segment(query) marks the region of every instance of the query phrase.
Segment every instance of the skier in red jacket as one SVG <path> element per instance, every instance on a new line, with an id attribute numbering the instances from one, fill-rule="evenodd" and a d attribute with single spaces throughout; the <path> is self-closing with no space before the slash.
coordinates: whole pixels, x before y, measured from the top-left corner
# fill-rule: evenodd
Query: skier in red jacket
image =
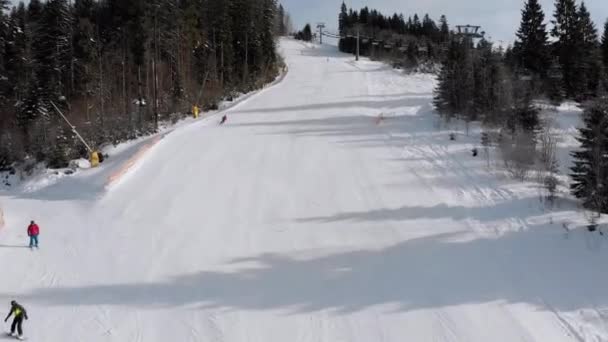
<path id="1" fill-rule="evenodd" d="M 30 238 L 30 243 L 29 247 L 31 248 L 35 247 L 38 248 L 38 238 L 40 231 L 39 226 L 32 220 L 27 230 L 28 235 Z"/>

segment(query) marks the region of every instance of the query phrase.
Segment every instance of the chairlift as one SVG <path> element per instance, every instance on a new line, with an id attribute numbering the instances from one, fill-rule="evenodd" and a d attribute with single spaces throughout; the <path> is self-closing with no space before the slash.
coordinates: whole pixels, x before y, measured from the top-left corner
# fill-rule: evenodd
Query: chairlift
<path id="1" fill-rule="evenodd" d="M 470 25 L 457 25 L 457 34 L 459 35 L 466 36 L 474 38 L 483 38 L 485 34 L 485 31 L 479 31 L 481 27 L 480 26 Z"/>

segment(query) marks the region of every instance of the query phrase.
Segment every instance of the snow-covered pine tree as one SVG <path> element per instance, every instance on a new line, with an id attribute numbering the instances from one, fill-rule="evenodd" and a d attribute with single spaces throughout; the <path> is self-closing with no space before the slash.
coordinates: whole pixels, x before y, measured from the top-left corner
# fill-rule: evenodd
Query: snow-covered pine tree
<path id="1" fill-rule="evenodd" d="M 598 213 L 608 211 L 608 100 L 605 98 L 599 98 L 590 106 L 585 111 L 583 115 L 584 126 L 579 129 L 579 136 L 577 139 L 580 143 L 580 150 L 573 152 L 574 165 L 571 169 L 571 173 L 572 181 L 571 188 L 573 195 L 582 200 L 585 207 Z"/>

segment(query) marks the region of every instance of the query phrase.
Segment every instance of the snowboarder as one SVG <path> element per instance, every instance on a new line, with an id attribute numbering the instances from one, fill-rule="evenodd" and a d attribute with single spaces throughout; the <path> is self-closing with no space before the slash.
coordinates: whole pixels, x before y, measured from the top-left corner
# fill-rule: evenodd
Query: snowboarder
<path id="1" fill-rule="evenodd" d="M 35 247 L 38 248 L 38 238 L 40 231 L 39 226 L 32 220 L 27 230 L 28 235 L 30 238 L 30 242 L 29 247 L 31 248 Z"/>
<path id="2" fill-rule="evenodd" d="M 227 120 L 227 115 L 223 115 L 223 116 L 220 122 L 220 125 L 223 125 Z"/>
<path id="3" fill-rule="evenodd" d="M 13 321 L 11 325 L 11 336 L 17 337 L 19 339 L 23 339 L 23 333 L 22 324 L 24 319 L 27 320 L 28 318 L 27 313 L 24 307 L 19 304 L 13 299 L 11 302 L 11 308 L 9 313 L 4 321 L 7 322 L 11 315 L 13 315 Z M 17 328 L 18 335 L 15 335 L 15 331 Z"/>

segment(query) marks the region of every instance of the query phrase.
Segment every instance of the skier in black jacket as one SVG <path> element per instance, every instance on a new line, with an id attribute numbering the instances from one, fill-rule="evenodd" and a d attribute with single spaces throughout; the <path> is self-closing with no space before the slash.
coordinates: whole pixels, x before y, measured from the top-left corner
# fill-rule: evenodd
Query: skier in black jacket
<path id="1" fill-rule="evenodd" d="M 14 315 L 13 321 L 11 327 L 11 335 L 15 337 L 15 330 L 17 327 L 18 334 L 18 338 L 23 338 L 23 332 L 22 327 L 23 319 L 28 319 L 27 313 L 24 307 L 19 304 L 14 300 L 11 303 L 11 309 L 4 321 L 7 322 L 11 315 Z"/>

